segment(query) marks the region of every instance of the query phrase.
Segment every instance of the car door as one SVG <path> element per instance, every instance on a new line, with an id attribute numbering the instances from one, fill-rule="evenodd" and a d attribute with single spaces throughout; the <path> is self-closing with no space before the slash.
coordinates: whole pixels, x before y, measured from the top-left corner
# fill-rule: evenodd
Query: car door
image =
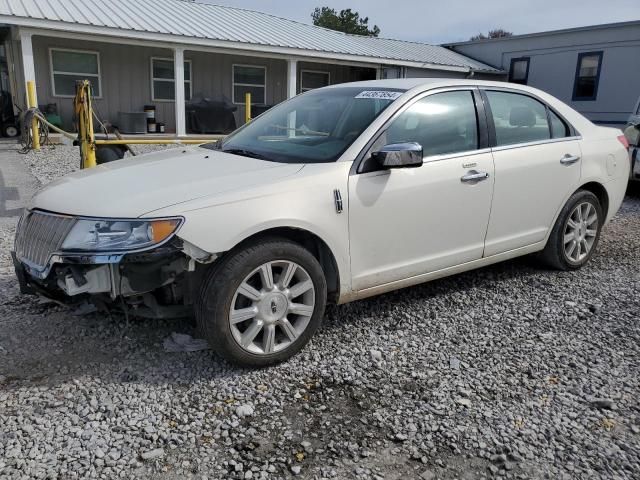
<path id="1" fill-rule="evenodd" d="M 481 99 L 477 90 L 469 88 L 427 94 L 409 103 L 390 120 L 364 154 L 363 160 L 349 178 L 349 205 L 350 249 L 353 289 L 360 290 L 397 281 L 481 258 L 490 211 L 493 183 L 493 160 L 488 146 Z M 423 146 L 423 165 L 416 168 L 381 169 L 371 157 L 371 153 L 385 145 L 405 142 L 416 142 Z"/>
<path id="2" fill-rule="evenodd" d="M 494 145 L 492 149 L 495 167 L 495 178 L 492 208 L 485 246 L 485 257 L 531 245 L 544 240 L 567 196 L 579 186 L 581 152 L 578 139 L 569 124 L 542 102 L 524 93 L 505 90 L 485 90 L 484 95 L 487 106 L 490 136 Z"/>

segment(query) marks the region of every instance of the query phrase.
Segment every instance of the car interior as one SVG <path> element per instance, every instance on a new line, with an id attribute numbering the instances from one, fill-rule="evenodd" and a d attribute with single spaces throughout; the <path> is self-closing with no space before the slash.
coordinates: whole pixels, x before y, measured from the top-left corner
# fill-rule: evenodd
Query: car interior
<path id="1" fill-rule="evenodd" d="M 494 122 L 497 145 L 509 145 L 551 139 L 545 105 L 527 96 L 523 95 L 504 92 L 488 91 L 487 94 Z"/>

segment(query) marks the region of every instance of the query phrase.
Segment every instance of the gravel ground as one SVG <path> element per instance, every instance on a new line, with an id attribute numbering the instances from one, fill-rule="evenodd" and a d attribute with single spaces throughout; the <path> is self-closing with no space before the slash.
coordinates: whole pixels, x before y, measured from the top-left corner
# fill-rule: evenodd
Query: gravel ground
<path id="1" fill-rule="evenodd" d="M 43 185 L 55 179 L 68 174 L 79 169 L 80 163 L 79 148 L 67 145 L 48 145 L 42 147 L 41 152 L 29 151 L 25 156 L 25 160 L 35 178 Z M 137 155 L 170 148 L 176 148 L 180 145 L 135 145 L 131 147 Z M 124 157 L 130 157 L 131 155 L 128 151 Z"/>
<path id="2" fill-rule="evenodd" d="M 195 334 L 191 320 L 132 320 L 95 314 L 79 317 L 60 307 L 20 295 L 7 264 L 12 231 L 2 231 L 0 286 L 0 478 L 114 478 L 195 479 L 306 478 L 367 479 L 578 478 L 591 479 L 640 478 L 640 314 L 640 194 L 635 191 L 603 234 L 597 256 L 580 272 L 562 273 L 541 269 L 529 259 L 521 259 L 344 306 L 329 308 L 323 327 L 303 353 L 279 366 L 259 371 L 238 369 L 225 363 L 212 352 L 164 353 L 161 342 L 173 331 Z M 39 179 L 51 178 L 35 155 L 31 155 Z"/>

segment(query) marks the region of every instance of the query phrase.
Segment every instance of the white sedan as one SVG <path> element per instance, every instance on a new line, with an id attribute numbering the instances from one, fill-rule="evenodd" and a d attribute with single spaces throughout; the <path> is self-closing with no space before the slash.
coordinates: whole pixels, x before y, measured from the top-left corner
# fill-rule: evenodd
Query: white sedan
<path id="1" fill-rule="evenodd" d="M 14 261 L 22 289 L 72 303 L 90 301 L 105 309 L 119 309 L 141 316 L 159 317 L 195 315 L 203 334 L 219 354 L 241 365 L 262 366 L 282 361 L 302 349 L 320 325 L 326 302 L 343 303 L 536 252 L 548 264 L 560 270 L 578 270 L 593 256 L 602 228 L 621 206 L 629 173 L 629 158 L 619 131 L 596 126 L 556 98 L 536 89 L 505 83 L 447 79 L 403 79 L 342 84 L 307 92 L 273 108 L 218 143 L 157 153 L 110 163 L 64 177 L 36 193 L 17 229 Z"/>

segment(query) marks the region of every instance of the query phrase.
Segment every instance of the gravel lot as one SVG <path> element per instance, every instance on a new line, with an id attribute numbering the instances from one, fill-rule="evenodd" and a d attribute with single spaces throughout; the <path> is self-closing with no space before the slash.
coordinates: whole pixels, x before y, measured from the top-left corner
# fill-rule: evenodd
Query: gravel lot
<path id="1" fill-rule="evenodd" d="M 34 177 L 43 185 L 55 179 L 68 174 L 79 169 L 80 160 L 78 148 L 65 145 L 51 145 L 44 146 L 40 152 L 30 151 L 25 156 L 25 161 L 28 165 Z M 137 155 L 170 148 L 178 148 L 180 145 L 135 145 L 131 147 Z M 130 157 L 131 155 L 128 151 L 124 157 Z"/>
<path id="2" fill-rule="evenodd" d="M 7 256 L 14 234 L 8 226 L 0 234 L 0 478 L 114 478 L 195 479 L 306 478 L 367 479 L 578 478 L 640 478 L 640 193 L 628 196 L 622 209 L 603 233 L 597 256 L 581 272 L 565 273 L 544 270 L 526 258 L 343 306 L 329 308 L 323 328 L 301 354 L 281 366 L 258 371 L 242 370 L 222 362 L 213 352 L 165 353 L 161 343 L 172 332 L 195 334 L 192 320 L 149 321 L 94 314 L 79 317 L 60 307 L 18 294 Z M 57 147 L 53 154 L 30 154 L 26 160 L 42 183 L 73 166 L 77 153 L 68 147 Z"/>

